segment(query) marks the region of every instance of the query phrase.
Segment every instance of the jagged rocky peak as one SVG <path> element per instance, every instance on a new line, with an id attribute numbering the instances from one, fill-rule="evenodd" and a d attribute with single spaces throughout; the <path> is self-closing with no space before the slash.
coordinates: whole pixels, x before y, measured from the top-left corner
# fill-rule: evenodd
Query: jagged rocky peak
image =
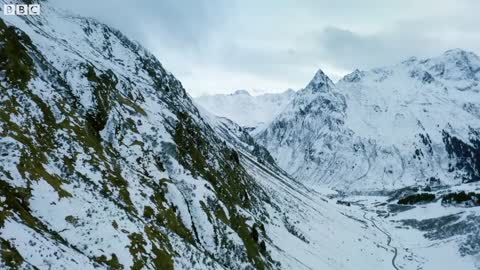
<path id="1" fill-rule="evenodd" d="M 309 83 L 306 87 L 306 89 L 318 90 L 323 89 L 326 87 L 327 89 L 332 87 L 334 84 L 328 76 L 320 69 L 315 73 L 315 74 L 311 81 Z"/>
<path id="2" fill-rule="evenodd" d="M 480 64 L 480 58 L 473 52 L 458 48 L 447 50 L 440 55 L 434 57 L 423 59 L 419 58 L 415 56 L 410 57 L 404 61 L 402 61 L 402 64 L 409 65 L 416 64 L 421 63 L 419 64 L 424 64 L 430 62 L 441 62 L 445 64 L 450 63 L 455 64 L 459 66 L 465 65 L 469 65 L 476 66 Z"/>
<path id="3" fill-rule="evenodd" d="M 440 56 L 421 61 L 420 63 L 426 67 L 433 76 L 448 80 L 473 80 L 478 81 L 480 78 L 480 58 L 475 53 L 460 49 L 453 49 L 445 52 Z"/>
<path id="4" fill-rule="evenodd" d="M 478 87 L 478 82 L 480 79 L 480 59 L 475 53 L 460 49 L 454 49 L 446 51 L 440 55 L 435 57 L 423 59 L 416 57 L 411 57 L 396 65 L 382 67 L 364 71 L 356 70 L 342 78 L 336 85 L 338 86 L 347 83 L 365 83 L 365 80 L 378 83 L 382 83 L 387 80 L 403 80 L 408 79 L 400 77 L 407 75 L 409 77 L 426 84 L 434 83 L 439 88 L 447 87 L 452 89 L 480 91 Z"/>
<path id="5" fill-rule="evenodd" d="M 478 56 L 473 52 L 458 48 L 454 48 L 456 49 L 452 49 L 445 51 L 441 57 L 446 58 L 455 59 L 465 61 L 469 61 L 469 59 L 476 58 L 478 59 Z"/>
<path id="6" fill-rule="evenodd" d="M 335 85 L 329 77 L 320 69 L 319 69 L 305 88 L 295 93 L 292 100 L 279 115 L 279 116 L 270 123 L 272 124 L 279 121 L 283 118 L 299 117 L 300 119 L 307 115 L 309 111 L 313 115 L 318 115 L 324 108 L 330 113 L 323 115 L 328 118 L 333 117 L 338 117 L 337 113 L 340 113 L 345 110 L 345 103 L 343 97 L 335 91 Z"/>
<path id="7" fill-rule="evenodd" d="M 359 82 L 365 75 L 365 73 L 364 72 L 357 69 L 356 69 L 351 73 L 346 75 L 339 81 L 348 82 Z"/>

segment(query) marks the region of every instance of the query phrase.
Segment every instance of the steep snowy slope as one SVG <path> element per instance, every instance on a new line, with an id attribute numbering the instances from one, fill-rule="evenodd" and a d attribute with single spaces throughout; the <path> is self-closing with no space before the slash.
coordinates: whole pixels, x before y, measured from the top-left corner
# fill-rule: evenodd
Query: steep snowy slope
<path id="1" fill-rule="evenodd" d="M 137 44 L 131 42 L 117 31 L 95 21 L 55 11 L 46 2 L 42 2 L 42 17 L 5 17 L 0 20 L 0 78 L 1 84 L 0 107 L 0 237 L 1 245 L 0 268 L 81 269 L 105 268 L 118 269 L 264 269 L 277 268 L 277 262 L 269 254 L 266 231 L 260 230 L 268 214 L 263 205 L 269 197 L 239 163 L 234 150 L 228 147 L 202 118 L 180 83 L 149 53 Z"/>
<path id="2" fill-rule="evenodd" d="M 290 89 L 282 93 L 270 94 L 265 94 L 257 96 L 252 96 L 245 90 L 238 90 L 232 94 L 224 95 L 200 96 L 202 97 L 195 98 L 195 102 L 211 113 L 218 116 L 226 117 L 245 127 L 255 127 L 262 126 L 270 122 L 291 100 L 296 92 Z"/>
<path id="3" fill-rule="evenodd" d="M 272 121 L 270 125 L 258 134 L 257 140 L 269 150 L 280 166 L 297 178 L 308 183 L 326 183 L 339 189 L 360 190 L 394 189 L 414 184 L 450 184 L 480 180 L 480 80 L 480 59 L 475 54 L 459 50 L 451 50 L 436 58 L 421 60 L 413 58 L 394 66 L 364 71 L 356 71 L 348 75 L 335 85 L 320 70 L 308 86 L 297 94 L 294 99 L 281 114 Z"/>

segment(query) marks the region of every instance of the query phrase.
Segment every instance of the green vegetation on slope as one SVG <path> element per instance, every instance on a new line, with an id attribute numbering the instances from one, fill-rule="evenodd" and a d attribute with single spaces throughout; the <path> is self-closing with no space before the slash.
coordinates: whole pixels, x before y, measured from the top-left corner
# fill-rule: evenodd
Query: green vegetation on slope
<path id="1" fill-rule="evenodd" d="M 211 145 L 206 138 L 206 132 L 200 129 L 189 115 L 185 113 L 179 113 L 178 117 L 179 121 L 176 126 L 174 139 L 177 145 L 178 156 L 180 163 L 191 171 L 195 175 L 201 176 L 212 184 L 221 201 L 225 204 L 229 212 L 230 219 L 228 221 L 222 210 L 218 210 L 214 213 L 216 217 L 224 222 L 232 228 L 241 238 L 245 246 L 248 258 L 257 269 L 266 269 L 271 268 L 271 259 L 267 254 L 264 242 L 259 240 L 259 233 L 256 226 L 264 227 L 262 225 L 248 226 L 246 218 L 238 212 L 236 206 L 254 210 L 258 198 L 248 194 L 254 194 L 256 187 L 239 163 L 238 154 L 228 147 L 223 143 L 219 143 L 221 149 L 217 149 L 218 145 Z M 216 168 L 214 164 L 212 153 L 216 153 L 218 155 L 216 160 L 220 162 Z M 204 207 L 204 211 L 208 211 L 213 207 Z M 262 237 L 265 238 L 265 231 L 261 230 Z M 260 194 L 257 196 L 263 196 L 259 188 L 257 190 Z"/>
<path id="2" fill-rule="evenodd" d="M 31 41 L 29 37 L 12 26 L 8 27 L 2 19 L 0 19 L 0 43 L 3 43 L 0 47 L 0 70 L 5 71 L 6 79 L 12 86 L 25 89 L 32 76 L 33 71 L 33 62 L 27 51 L 27 46 L 31 46 Z"/>
<path id="3" fill-rule="evenodd" d="M 415 204 L 426 203 L 434 201 L 436 197 L 435 198 L 435 194 L 425 193 L 420 193 L 418 194 L 408 195 L 408 196 L 401 198 L 398 202 L 398 204 Z"/>
<path id="4" fill-rule="evenodd" d="M 467 206 L 480 206 L 480 194 L 478 193 L 471 192 L 467 193 L 464 191 L 460 191 L 462 192 L 451 193 L 447 194 L 442 197 L 442 204 L 446 205 L 451 204 L 463 204 Z"/>

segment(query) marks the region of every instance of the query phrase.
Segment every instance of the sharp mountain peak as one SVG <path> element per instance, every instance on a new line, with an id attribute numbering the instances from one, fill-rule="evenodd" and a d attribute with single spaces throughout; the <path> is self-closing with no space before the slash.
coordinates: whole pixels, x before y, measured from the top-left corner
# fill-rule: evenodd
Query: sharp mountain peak
<path id="1" fill-rule="evenodd" d="M 315 74 L 311 81 L 310 81 L 306 87 L 308 89 L 319 90 L 325 88 L 325 86 L 330 87 L 334 85 L 334 84 L 330 78 L 324 73 L 322 69 L 319 69 Z"/>

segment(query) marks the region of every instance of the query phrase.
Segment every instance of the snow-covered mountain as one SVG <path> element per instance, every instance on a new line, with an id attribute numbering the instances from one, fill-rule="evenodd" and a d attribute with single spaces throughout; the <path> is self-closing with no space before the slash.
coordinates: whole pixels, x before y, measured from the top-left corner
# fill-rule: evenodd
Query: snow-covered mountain
<path id="1" fill-rule="evenodd" d="M 211 113 L 218 116 L 226 117 L 245 127 L 259 127 L 269 123 L 278 113 L 284 109 L 286 105 L 290 102 L 295 94 L 295 91 L 290 89 L 284 92 L 280 93 L 265 94 L 256 96 L 251 96 L 247 90 L 238 90 L 231 94 L 206 95 L 195 98 L 195 102 Z"/>
<path id="2" fill-rule="evenodd" d="M 198 110 L 178 80 L 166 70 L 152 54 L 117 31 L 97 21 L 54 10 L 48 2 L 42 1 L 42 15 L 33 17 L 4 16 L 0 21 L 0 269 L 319 269 L 383 269 L 390 267 L 393 250 L 382 246 L 387 240 L 374 226 L 361 224 L 363 210 L 348 215 L 323 195 L 310 191 L 281 170 L 263 147 L 257 144 L 243 128 L 226 119 L 219 119 Z"/>
<path id="3" fill-rule="evenodd" d="M 479 209 L 475 194 L 457 195 L 451 193 L 468 188 L 436 189 L 430 192 L 436 196 L 446 196 L 451 207 L 444 211 L 443 201 L 429 199 L 429 204 L 418 207 L 398 205 L 395 200 L 402 196 L 413 196 L 411 189 L 367 197 L 346 197 L 330 189 L 303 185 L 304 179 L 293 179 L 275 162 L 279 159 L 251 137 L 247 129 L 226 118 L 217 117 L 196 106 L 180 83 L 151 53 L 116 30 L 95 20 L 56 10 L 48 1 L 41 1 L 42 15 L 29 17 L 6 16 L 0 18 L 0 269 L 324 269 L 474 269 L 479 266 L 478 225 Z M 348 100 L 322 72 L 297 96 L 282 114 L 297 114 L 296 107 L 301 107 L 307 129 L 320 118 L 330 127 L 323 130 L 331 147 L 339 147 L 332 139 L 336 137 L 348 148 L 353 131 L 344 127 L 349 107 L 344 105 Z M 449 133 L 452 149 L 447 151 L 451 160 L 472 150 L 454 139 L 457 134 Z M 476 88 L 467 77 L 460 91 L 476 93 Z M 471 99 L 465 110 L 476 111 L 476 101 Z M 474 164 L 475 156 L 467 156 L 462 164 Z M 421 220 L 423 208 L 429 210 L 428 220 Z M 471 185 L 467 191 L 477 192 L 480 187 Z M 0 4 L 24 2 L 0 0 Z M 312 111 L 320 112 L 320 116 L 310 117 Z"/>
<path id="4" fill-rule="evenodd" d="M 1 43 L 0 156 L 1 209 L 0 228 L 2 253 L 1 268 L 80 269 L 106 268 L 113 269 L 193 269 L 274 268 L 278 261 L 271 257 L 262 219 L 267 215 L 263 201 L 269 201 L 266 193 L 240 163 L 236 151 L 228 147 L 202 117 L 178 80 L 165 70 L 153 55 L 115 30 L 94 20 L 55 11 L 42 1 L 42 15 L 37 17 L 6 17 L 0 21 Z"/>
<path id="5" fill-rule="evenodd" d="M 452 184 L 480 180 L 480 58 L 472 53 L 457 49 L 448 51 L 436 58 L 421 60 L 413 58 L 393 66 L 351 73 L 335 84 L 320 70 L 305 88 L 297 93 L 293 100 L 268 126 L 258 133 L 257 140 L 267 148 L 282 168 L 308 184 L 325 183 L 342 190 L 389 190 L 415 184 Z"/>

